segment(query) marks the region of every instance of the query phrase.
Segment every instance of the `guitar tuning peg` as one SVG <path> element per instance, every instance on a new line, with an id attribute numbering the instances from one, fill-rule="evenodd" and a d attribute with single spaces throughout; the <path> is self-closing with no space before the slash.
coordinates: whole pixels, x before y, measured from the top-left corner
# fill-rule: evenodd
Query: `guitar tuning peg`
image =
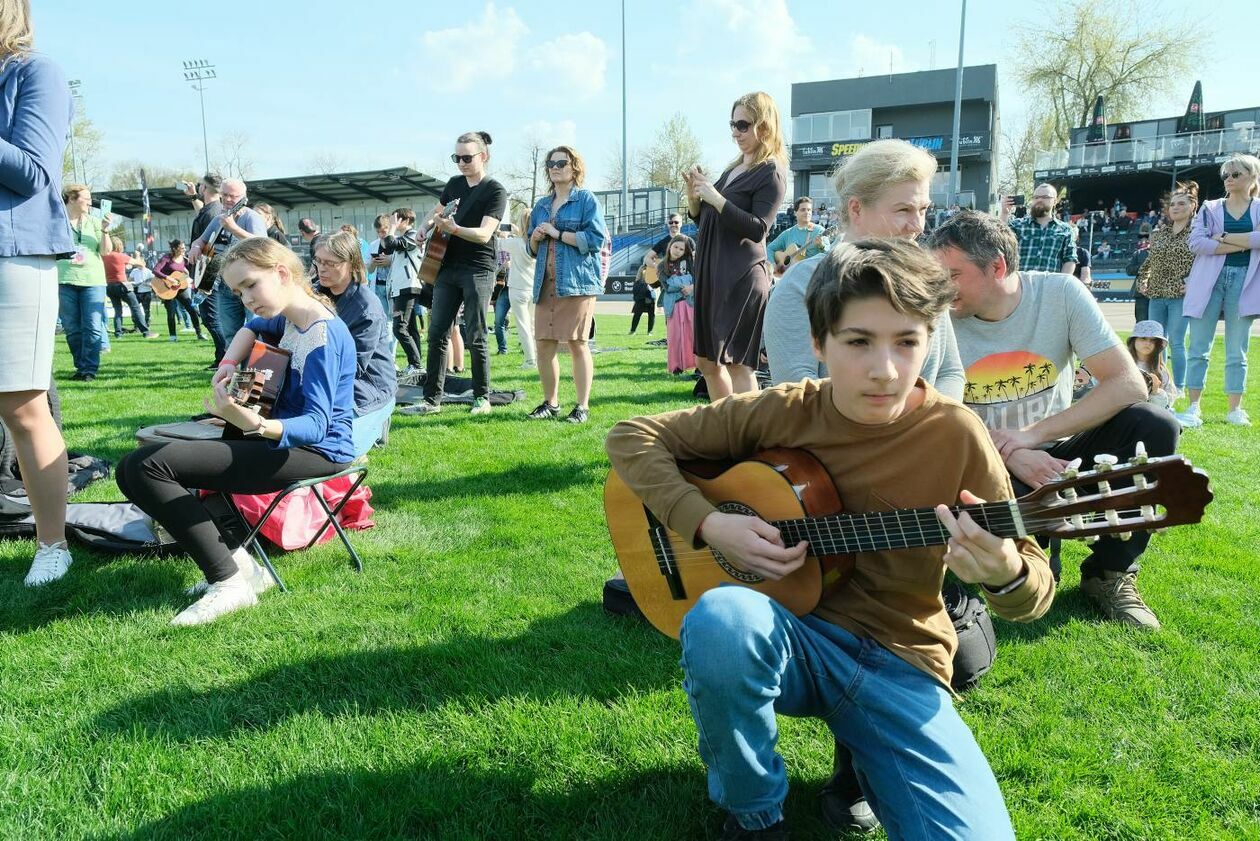
<path id="1" fill-rule="evenodd" d="M 1118 460 L 1114 455 L 1104 453 L 1100 453 L 1094 456 L 1094 461 L 1096 468 L 1099 472 L 1106 472 L 1110 470 L 1117 464 Z"/>
<path id="2" fill-rule="evenodd" d="M 1093 544 L 1098 542 L 1101 536 L 1097 535 L 1091 535 L 1084 538 L 1084 542 L 1087 544 Z"/>
<path id="3" fill-rule="evenodd" d="M 1109 526 L 1116 526 L 1120 525 L 1120 520 L 1118 512 L 1113 509 L 1107 509 L 1105 512 L 1105 519 Z"/>
<path id="4" fill-rule="evenodd" d="M 1079 471 L 1082 461 L 1079 457 L 1070 461 L 1063 469 L 1060 473 L 1061 479 L 1068 480 L 1074 479 L 1079 475 Z"/>
<path id="5" fill-rule="evenodd" d="M 1131 463 L 1135 465 L 1144 465 L 1150 461 L 1143 441 L 1137 441 L 1135 448 L 1135 453 Z"/>
<path id="6" fill-rule="evenodd" d="M 1126 541 L 1130 540 L 1132 536 L 1132 532 L 1121 532 L 1116 535 L 1121 541 Z"/>

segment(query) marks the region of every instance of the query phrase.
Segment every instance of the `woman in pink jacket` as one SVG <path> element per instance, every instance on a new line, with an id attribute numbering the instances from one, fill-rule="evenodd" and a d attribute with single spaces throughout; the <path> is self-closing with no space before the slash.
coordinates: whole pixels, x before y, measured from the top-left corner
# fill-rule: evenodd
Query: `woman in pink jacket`
<path id="1" fill-rule="evenodd" d="M 1177 417 L 1184 427 L 1197 427 L 1203 424 L 1199 402 L 1205 383 L 1218 318 L 1223 316 L 1225 325 L 1225 389 L 1229 406 L 1226 422 L 1247 427 L 1251 423 L 1240 402 L 1245 389 L 1249 337 L 1252 321 L 1260 312 L 1260 218 L 1260 158 L 1239 153 L 1226 160 L 1220 169 L 1227 196 L 1206 202 L 1194 218 L 1188 244 L 1196 256 L 1187 281 L 1183 312 L 1190 320 L 1190 346 L 1186 383 L 1191 404 Z"/>

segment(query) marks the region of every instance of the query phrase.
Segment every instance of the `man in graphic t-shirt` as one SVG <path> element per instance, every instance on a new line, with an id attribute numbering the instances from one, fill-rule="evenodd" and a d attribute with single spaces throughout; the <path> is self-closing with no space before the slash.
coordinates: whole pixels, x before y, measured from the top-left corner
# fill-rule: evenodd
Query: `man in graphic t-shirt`
<path id="1" fill-rule="evenodd" d="M 932 233 L 927 244 L 951 273 L 959 290 L 951 315 L 966 376 L 964 402 L 983 419 L 1002 456 L 1018 495 L 1054 480 L 1072 459 L 1082 459 L 1082 469 L 1093 469 L 1095 456 L 1106 453 L 1126 462 L 1141 441 L 1150 457 L 1173 454 L 1180 429 L 1171 413 L 1145 402 L 1147 392 L 1136 366 L 1085 286 L 1068 274 L 1019 271 L 1020 245 L 1009 227 L 991 216 L 964 210 Z M 1134 532 L 1129 540 L 1102 536 L 1083 563 L 1081 590 L 1106 617 L 1138 627 L 1159 628 L 1158 620 L 1136 590 L 1137 562 L 1150 539 L 1150 532 Z M 1092 390 L 1073 405 L 1074 358 L 1079 359 L 1098 382 Z"/>

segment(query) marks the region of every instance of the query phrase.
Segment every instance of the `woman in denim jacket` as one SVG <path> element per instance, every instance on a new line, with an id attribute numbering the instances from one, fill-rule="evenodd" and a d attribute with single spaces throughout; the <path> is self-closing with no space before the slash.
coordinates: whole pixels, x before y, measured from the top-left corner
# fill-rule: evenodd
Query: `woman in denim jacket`
<path id="1" fill-rule="evenodd" d="M 528 252 L 537 256 L 534 278 L 535 321 L 534 326 L 538 368 L 543 390 L 543 402 L 527 416 L 533 420 L 559 417 L 558 391 L 559 369 L 557 354 L 559 341 L 567 342 L 571 352 L 576 405 L 564 421 L 583 424 L 589 417 L 589 398 L 593 377 L 593 360 L 587 343 L 593 321 L 595 298 L 602 290 L 600 251 L 607 233 L 602 210 L 593 193 L 581 187 L 584 176 L 584 161 L 572 147 L 558 146 L 548 152 L 545 163 L 553 192 L 538 201 L 530 215 Z"/>
<path id="2" fill-rule="evenodd" d="M 72 114 L 69 90 L 61 69 L 43 55 L 33 52 L 29 2 L 0 2 L 0 183 L 0 416 L 10 433 L 36 525 L 38 547 L 25 582 L 27 586 L 43 585 L 64 575 L 72 562 L 65 541 L 67 459 L 65 443 L 51 413 L 47 393 L 50 387 L 58 302 L 58 273 L 55 257 L 74 251 L 66 210 L 60 196 L 63 154 Z"/>

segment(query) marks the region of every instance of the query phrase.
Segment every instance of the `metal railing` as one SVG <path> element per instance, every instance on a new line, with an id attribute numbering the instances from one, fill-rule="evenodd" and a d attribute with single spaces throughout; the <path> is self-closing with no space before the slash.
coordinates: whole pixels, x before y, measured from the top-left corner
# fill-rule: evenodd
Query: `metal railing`
<path id="1" fill-rule="evenodd" d="M 1035 170 L 1065 169 L 1084 166 L 1090 167 L 1130 163 L 1149 163 L 1187 158 L 1202 158 L 1238 153 L 1255 154 L 1260 151 L 1260 132 L 1252 126 L 1240 126 L 1234 128 L 1140 139 L 1114 140 L 1072 146 L 1065 150 L 1040 150 L 1035 157 Z"/>

